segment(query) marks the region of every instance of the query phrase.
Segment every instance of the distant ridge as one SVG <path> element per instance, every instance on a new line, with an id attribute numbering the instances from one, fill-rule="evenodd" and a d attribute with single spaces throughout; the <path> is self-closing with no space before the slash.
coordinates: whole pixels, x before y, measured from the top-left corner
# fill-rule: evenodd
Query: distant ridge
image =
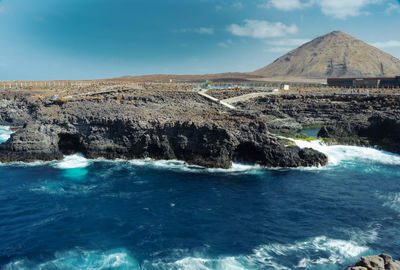
<path id="1" fill-rule="evenodd" d="M 258 80 L 262 79 L 262 76 L 253 74 L 234 72 L 232 73 L 206 74 L 202 75 L 185 75 L 163 74 L 159 74 L 136 76 L 128 76 L 130 75 L 120 77 L 115 79 L 133 81 L 143 81 L 164 82 L 168 82 L 172 80 L 174 82 L 179 81 L 201 82 L 205 80 L 222 81 L 241 81 L 254 80 Z"/>
<path id="2" fill-rule="evenodd" d="M 328 77 L 372 77 L 400 75 L 400 60 L 360 40 L 340 31 L 335 31 L 317 38 L 282 56 L 269 65 L 253 72 L 249 74 L 262 76 L 268 78 L 284 78 L 325 79 Z"/>
<path id="3" fill-rule="evenodd" d="M 281 81 L 302 82 L 326 82 L 327 77 L 388 77 L 400 75 L 400 60 L 381 50 L 345 33 L 338 31 L 333 32 L 317 38 L 280 57 L 270 64 L 253 72 L 243 73 L 237 72 L 213 74 L 193 75 L 157 74 L 152 75 L 134 76 L 125 76 L 115 79 L 133 81 L 153 81 L 160 82 L 181 81 L 200 82 L 204 80 L 223 81 Z"/>

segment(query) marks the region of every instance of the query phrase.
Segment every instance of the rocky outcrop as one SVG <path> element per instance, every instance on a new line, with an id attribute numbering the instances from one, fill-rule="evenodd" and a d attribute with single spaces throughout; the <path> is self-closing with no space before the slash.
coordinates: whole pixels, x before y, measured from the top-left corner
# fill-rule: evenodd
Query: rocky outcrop
<path id="1" fill-rule="evenodd" d="M 358 145 L 372 145 L 391 152 L 400 153 L 400 147 L 398 139 L 400 136 L 400 96 L 396 95 L 377 95 L 373 96 L 359 95 L 285 95 L 264 97 L 235 105 L 241 109 L 259 114 L 261 118 L 266 119 L 268 129 L 276 133 L 297 133 L 302 127 L 315 124 L 323 126 L 318 135 L 319 137 L 328 138 L 331 143 L 336 143 Z"/>
<path id="2" fill-rule="evenodd" d="M 347 270 L 399 270 L 400 268 L 400 261 L 393 261 L 392 257 L 390 255 L 384 254 L 380 254 L 382 255 L 366 256 L 362 257 L 356 262 L 354 266 L 350 266 L 345 269 Z"/>
<path id="3" fill-rule="evenodd" d="M 65 154 L 80 152 L 90 158 L 135 158 L 178 159 L 194 164 L 210 167 L 229 168 L 233 161 L 246 162 L 275 167 L 317 166 L 326 164 L 327 156 L 311 149 L 302 149 L 283 142 L 274 135 L 278 133 L 296 133 L 305 125 L 319 124 L 324 126 L 318 135 L 327 138 L 333 143 L 343 143 L 359 145 L 375 145 L 390 152 L 400 153 L 399 139 L 400 135 L 400 97 L 395 95 L 377 96 L 321 95 L 277 95 L 261 97 L 237 104 L 238 110 L 233 111 L 211 102 L 194 93 L 188 92 L 141 90 L 133 90 L 93 96 L 54 100 L 22 97 L 0 100 L 3 107 L 0 114 L 0 125 L 24 124 L 23 128 L 17 131 L 8 142 L 0 145 L 0 161 L 24 161 L 60 159 Z"/>
<path id="4" fill-rule="evenodd" d="M 270 133 L 264 121 L 258 117 L 244 112 L 235 112 L 227 111 L 215 104 L 209 103 L 196 95 L 186 93 L 176 98 L 176 93 L 159 95 L 146 93 L 141 97 L 130 95 L 122 96 L 113 94 L 101 100 L 93 99 L 62 101 L 47 101 L 38 106 L 32 106 L 31 113 L 32 118 L 5 143 L 0 145 L 0 162 L 61 159 L 63 155 L 79 152 L 90 158 L 100 157 L 110 159 L 120 158 L 131 159 L 143 158 L 164 159 L 176 159 L 207 167 L 230 168 L 233 161 L 247 162 L 272 167 L 318 166 L 327 164 L 327 156 L 312 149 L 301 149 L 296 146 L 286 146 Z"/>
<path id="5" fill-rule="evenodd" d="M 400 134 L 400 115 L 392 115 L 376 114 L 366 119 L 359 121 L 350 118 L 347 122 L 342 121 L 323 127 L 317 136 L 334 139 L 339 142 L 343 142 L 357 144 L 362 144 L 366 142 L 371 145 L 377 145 L 382 149 L 396 153 L 400 153 L 400 143 L 398 139 Z"/>
<path id="6" fill-rule="evenodd" d="M 114 122 L 111 121 L 103 124 L 91 122 L 89 128 L 70 125 L 66 128 L 54 125 L 42 126 L 31 124 L 13 134 L 10 140 L 4 144 L 0 145 L 0 161 L 27 161 L 60 159 L 65 154 L 80 152 L 89 158 L 96 158 L 101 157 L 110 159 L 119 158 L 131 159 L 135 158 L 174 159 L 184 160 L 188 163 L 209 167 L 229 168 L 234 160 L 248 162 L 273 167 L 291 167 L 324 165 L 328 161 L 326 156 L 312 149 L 301 149 L 296 146 L 284 146 L 275 138 L 267 133 L 264 124 L 260 123 L 249 126 L 241 126 L 240 134 L 234 134 L 228 130 L 214 125 L 200 125 L 195 122 L 156 123 L 129 121 L 125 122 L 118 121 Z"/>
<path id="7" fill-rule="evenodd" d="M 14 98 L 9 99 L 0 99 L 0 125 L 10 125 L 17 126 L 22 125 L 31 119 L 30 112 L 29 104 L 24 99 Z"/>

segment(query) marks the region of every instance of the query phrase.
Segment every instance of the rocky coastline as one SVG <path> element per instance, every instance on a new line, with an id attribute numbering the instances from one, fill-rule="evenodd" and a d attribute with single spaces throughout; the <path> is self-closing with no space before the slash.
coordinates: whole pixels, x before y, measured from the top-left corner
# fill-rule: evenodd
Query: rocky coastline
<path id="1" fill-rule="evenodd" d="M 173 91 L 133 89 L 70 98 L 40 97 L 16 93 L 0 96 L 0 125 L 21 126 L 6 143 L 0 144 L 0 162 L 47 160 L 63 159 L 63 155 L 80 152 L 88 158 L 127 159 L 147 158 L 158 159 L 178 159 L 188 163 L 207 167 L 228 168 L 236 161 L 275 167 L 324 166 L 327 162 L 327 156 L 313 149 L 301 149 L 280 139 L 279 134 L 288 134 L 297 132 L 307 125 L 322 125 L 319 136 L 329 139 L 330 143 L 340 143 L 376 145 L 380 148 L 400 154 L 400 147 L 397 139 L 400 133 L 400 97 L 395 95 L 376 96 L 304 95 L 274 95 L 252 99 L 235 105 L 238 110 L 231 110 L 212 102 L 191 91 Z"/>

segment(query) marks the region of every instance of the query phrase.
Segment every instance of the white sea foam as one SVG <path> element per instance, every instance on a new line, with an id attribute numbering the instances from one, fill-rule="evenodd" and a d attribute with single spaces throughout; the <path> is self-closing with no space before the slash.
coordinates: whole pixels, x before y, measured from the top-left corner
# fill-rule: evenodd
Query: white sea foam
<path id="1" fill-rule="evenodd" d="M 75 154 L 73 155 L 69 155 L 65 156 L 63 160 L 58 162 L 54 163 L 54 167 L 61 169 L 66 169 L 83 168 L 88 166 L 90 162 L 89 160 L 85 158 L 82 154 Z"/>
<path id="2" fill-rule="evenodd" d="M 205 256 L 188 256 L 172 262 L 159 261 L 153 262 L 147 262 L 143 265 L 143 269 L 164 269 L 205 270 L 221 270 L 230 269 L 237 270 L 274 269 L 282 269 L 287 270 L 297 268 L 303 268 L 308 269 L 316 267 L 324 267 L 324 269 L 339 269 L 338 264 L 346 264 L 367 252 L 368 248 L 351 241 L 332 239 L 325 236 L 320 236 L 302 242 L 298 242 L 291 244 L 279 244 L 275 243 L 258 247 L 250 255 L 230 256 L 215 258 L 208 258 Z"/>
<path id="3" fill-rule="evenodd" d="M 98 251 L 91 251 L 76 249 L 70 251 L 57 253 L 53 258 L 43 262 L 37 262 L 26 260 L 17 260 L 8 264 L 3 268 L 6 270 L 21 270 L 30 269 L 34 270 L 45 269 L 94 269 L 98 270 L 105 269 L 139 269 L 143 270 L 150 269 L 187 270 L 230 270 L 283 269 L 287 270 L 297 268 L 313 269 L 315 267 L 324 267 L 324 269 L 339 269 L 338 264 L 345 264 L 368 252 L 368 248 L 351 241 L 332 239 L 325 236 L 320 236 L 301 242 L 296 242 L 292 244 L 279 244 L 275 243 L 258 247 L 249 255 L 228 256 L 212 258 L 198 254 L 194 256 L 184 256 L 187 252 L 181 251 L 175 253 L 183 255 L 180 259 L 168 260 L 173 258 L 156 259 L 152 261 L 144 261 L 141 266 L 125 249 L 112 250 L 104 252 Z"/>
<path id="4" fill-rule="evenodd" d="M 69 251 L 60 253 L 56 253 L 53 259 L 43 262 L 38 263 L 27 260 L 17 260 L 8 264 L 4 268 L 4 270 L 38 270 L 45 269 L 74 270 L 83 269 L 100 270 L 104 269 L 129 270 L 139 269 L 138 263 L 129 254 L 126 250 L 114 250 L 105 252 L 80 250 Z"/>
<path id="5" fill-rule="evenodd" d="M 149 159 L 140 159 L 130 160 L 129 163 L 135 166 L 144 166 L 153 168 L 166 169 L 171 169 L 175 171 L 198 172 L 223 173 L 237 173 L 241 172 L 254 173 L 262 168 L 261 166 L 255 165 L 242 164 L 238 163 L 233 163 L 231 169 L 211 168 L 206 168 L 201 166 L 188 164 L 183 161 L 175 160 L 154 160 L 147 158 Z"/>
<path id="6" fill-rule="evenodd" d="M 2 143 L 8 140 L 13 132 L 10 129 L 10 127 L 4 126 L 0 126 L 0 143 Z"/>
<path id="7" fill-rule="evenodd" d="M 387 194 L 378 194 L 378 197 L 384 200 L 383 206 L 388 207 L 394 210 L 399 213 L 400 213 L 400 193 L 391 193 Z"/>
<path id="8" fill-rule="evenodd" d="M 71 169 L 84 168 L 90 165 L 91 161 L 92 162 L 97 160 L 94 160 L 86 159 L 82 154 L 78 153 L 79 154 L 68 155 L 64 156 L 64 160 L 45 161 L 23 162 L 13 162 L 6 164 L 4 164 L 0 163 L 0 164 L 4 166 L 6 165 L 21 166 L 25 167 L 46 166 L 53 166 L 54 168 L 63 169 Z"/>
<path id="9" fill-rule="evenodd" d="M 382 151 L 372 148 L 354 146 L 340 145 L 335 145 L 329 146 L 325 144 L 320 140 L 309 141 L 311 142 L 300 140 L 292 140 L 301 148 L 311 148 L 321 152 L 328 156 L 328 166 L 337 166 L 345 163 L 360 162 L 369 164 L 373 163 L 375 164 L 396 165 L 400 165 L 400 155 L 393 154 L 388 152 Z"/>
<path id="10" fill-rule="evenodd" d="M 298 242 L 294 244 L 288 244 L 284 245 L 278 244 L 274 244 L 263 246 L 255 250 L 253 260 L 260 263 L 264 261 L 268 263 L 272 266 L 277 264 L 276 259 L 277 256 L 292 257 L 299 257 L 298 265 L 305 267 L 309 267 L 313 265 L 321 265 L 343 263 L 348 259 L 357 257 L 368 250 L 366 246 L 361 246 L 352 241 L 332 239 L 325 236 L 321 236 L 302 242 Z"/>

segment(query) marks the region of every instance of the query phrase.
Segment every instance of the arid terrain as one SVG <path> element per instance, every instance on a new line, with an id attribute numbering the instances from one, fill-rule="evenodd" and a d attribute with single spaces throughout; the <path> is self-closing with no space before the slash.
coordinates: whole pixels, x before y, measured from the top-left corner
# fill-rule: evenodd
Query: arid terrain
<path id="1" fill-rule="evenodd" d="M 311 149 L 301 149 L 280 137 L 296 133 L 308 126 L 317 125 L 321 127 L 321 136 L 329 139 L 329 143 L 342 142 L 353 144 L 373 144 L 394 152 L 400 152 L 400 148 L 395 138 L 399 134 L 400 96 L 393 91 L 383 93 L 379 90 L 361 90 L 295 87 L 290 91 L 271 92 L 237 86 L 232 89 L 214 89 L 206 91 L 213 99 L 206 98 L 193 89 L 198 83 L 122 83 L 118 81 L 107 80 L 86 82 L 69 82 L 69 86 L 40 89 L 26 88 L 3 91 L 0 97 L 0 124 L 20 127 L 7 143 L 0 146 L 0 161 L 27 161 L 61 159 L 63 155 L 79 152 L 90 158 L 128 158 L 180 159 L 195 165 L 229 168 L 234 160 L 274 167 L 291 167 L 324 165 L 327 160 L 325 155 Z M 219 102 L 237 96 L 246 98 L 231 100 L 230 108 Z"/>

